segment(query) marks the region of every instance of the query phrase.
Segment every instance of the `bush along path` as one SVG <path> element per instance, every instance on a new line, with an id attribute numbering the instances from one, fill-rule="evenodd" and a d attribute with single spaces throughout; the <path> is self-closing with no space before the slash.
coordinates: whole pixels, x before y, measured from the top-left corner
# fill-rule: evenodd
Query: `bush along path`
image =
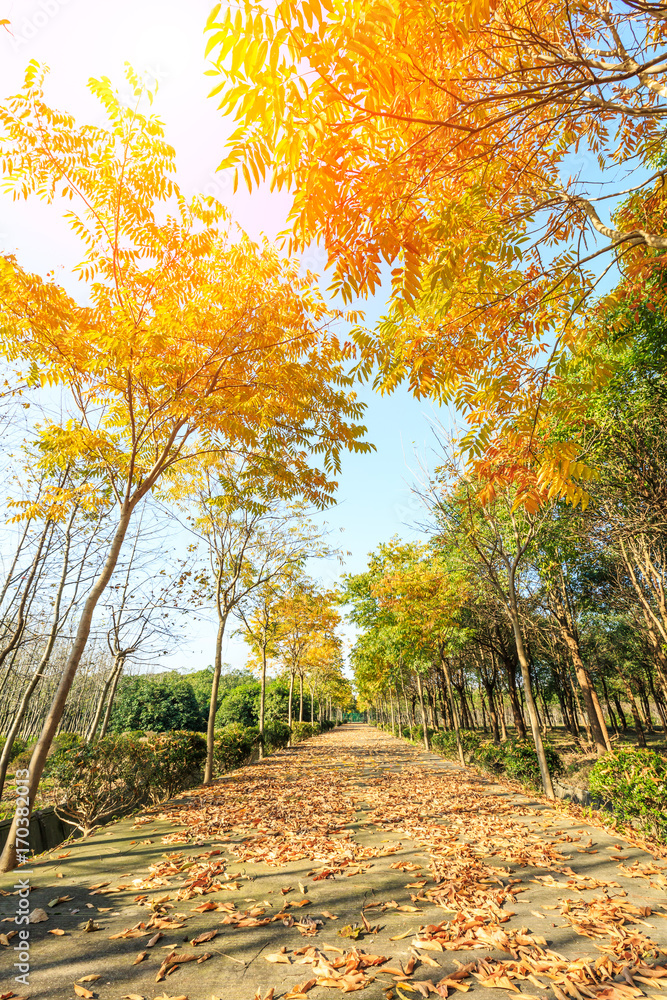
<path id="1" fill-rule="evenodd" d="M 363 990 L 369 998 L 396 1000 L 469 992 L 482 1000 L 498 1000 L 498 989 L 540 1000 L 633 1000 L 667 995 L 667 851 L 646 841 L 628 840 L 589 825 L 569 807 L 521 793 L 370 727 L 346 725 L 236 771 L 209 786 L 196 788 L 105 829 L 86 840 L 36 859 L 31 868 L 29 986 L 14 983 L 18 873 L 2 877 L 0 903 L 0 994 L 52 998 L 235 1000 L 313 1000 Z"/>

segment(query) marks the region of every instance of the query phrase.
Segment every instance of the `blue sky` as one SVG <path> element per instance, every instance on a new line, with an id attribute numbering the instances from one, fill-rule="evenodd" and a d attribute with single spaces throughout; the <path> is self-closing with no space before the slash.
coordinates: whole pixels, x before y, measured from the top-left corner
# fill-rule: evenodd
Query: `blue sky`
<path id="1" fill-rule="evenodd" d="M 239 223 L 255 238 L 263 231 L 272 237 L 281 226 L 287 205 L 286 198 L 242 191 L 233 197 L 229 179 L 215 172 L 229 127 L 207 95 L 212 83 L 205 75 L 203 27 L 211 5 L 209 0 L 191 0 L 187 5 L 173 0 L 115 0 L 114 5 L 81 0 L 0 0 L 0 17 L 11 20 L 13 36 L 0 31 L 0 93 L 3 98 L 19 90 L 28 61 L 35 58 L 52 69 L 46 88 L 49 102 L 86 120 L 100 120 L 99 106 L 85 90 L 89 76 L 107 76 L 122 86 L 124 62 L 156 79 L 160 87 L 154 110 L 165 120 L 168 140 L 176 147 L 181 185 L 187 194 L 201 191 L 214 195 L 231 207 Z M 396 533 L 407 537 L 420 514 L 409 487 L 417 462 L 415 451 L 423 456 L 432 442 L 430 427 L 437 415 L 429 402 L 417 402 L 405 389 L 383 398 L 366 386 L 359 391 L 367 404 L 368 437 L 378 450 L 370 456 L 345 455 L 337 505 L 324 516 L 340 546 L 352 552 L 345 568 L 352 573 L 362 571 L 369 551 Z M 56 267 L 56 277 L 75 290 L 65 271 L 77 258 L 77 244 L 55 208 L 32 202 L 13 203 L 8 196 L 0 196 L 0 248 L 16 253 L 23 265 L 42 274 Z M 187 663 L 190 670 L 210 663 L 213 630 L 203 622 L 192 630 L 198 637 L 191 643 L 185 642 L 169 663 Z M 238 666 L 245 660 L 245 650 L 238 641 L 231 641 L 226 658 Z M 338 575 L 341 567 L 332 563 L 314 569 L 328 585 Z M 369 322 L 382 310 L 382 300 L 367 304 Z M 309 263 L 317 270 L 317 253 Z"/>

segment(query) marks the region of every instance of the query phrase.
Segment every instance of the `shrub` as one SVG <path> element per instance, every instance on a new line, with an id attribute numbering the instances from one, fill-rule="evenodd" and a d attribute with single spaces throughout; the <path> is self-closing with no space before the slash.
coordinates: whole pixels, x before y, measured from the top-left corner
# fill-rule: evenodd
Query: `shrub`
<path id="1" fill-rule="evenodd" d="M 293 722 L 292 729 L 292 742 L 297 743 L 302 741 L 315 735 L 318 735 L 320 731 L 320 727 L 319 723 L 303 722 Z"/>
<path id="2" fill-rule="evenodd" d="M 458 759 L 458 748 L 456 738 L 456 733 L 453 731 L 436 731 L 431 733 L 429 729 L 430 738 L 432 747 L 444 756 L 451 759 Z M 464 754 L 475 755 L 481 743 L 480 737 L 476 733 L 465 730 L 461 730 L 459 735 Z"/>
<path id="3" fill-rule="evenodd" d="M 60 750 L 53 756 L 49 771 L 66 799 L 56 807 L 56 813 L 87 835 L 97 826 L 120 814 L 128 811 L 147 797 L 150 781 L 152 752 L 148 746 L 130 737 L 113 735 L 94 742 Z"/>
<path id="4" fill-rule="evenodd" d="M 216 715 L 216 727 L 224 728 L 231 724 L 239 724 L 247 727 L 251 727 L 257 724 L 259 713 L 259 699 L 261 687 L 259 682 L 249 677 L 244 683 L 238 685 L 227 692 L 221 702 Z"/>
<path id="5" fill-rule="evenodd" d="M 269 753 L 277 749 L 287 746 L 290 741 L 291 733 L 289 726 L 285 723 L 281 721 L 273 719 L 265 722 L 264 733 L 264 750 Z"/>
<path id="6" fill-rule="evenodd" d="M 479 747 L 475 755 L 475 760 L 484 767 L 498 774 L 502 773 L 505 769 L 505 744 L 500 743 L 496 744 L 492 742 L 483 742 Z"/>
<path id="7" fill-rule="evenodd" d="M 214 758 L 216 773 L 225 773 L 241 766 L 246 762 L 256 744 L 258 734 L 256 729 L 247 727 L 237 723 L 231 723 L 215 733 Z"/>
<path id="8" fill-rule="evenodd" d="M 21 754 L 25 753 L 29 745 L 27 740 L 17 736 L 14 740 L 10 753 L 9 762 L 10 764 Z M 6 736 L 0 736 L 0 755 L 3 751 L 6 744 Z"/>
<path id="9" fill-rule="evenodd" d="M 610 804 L 620 820 L 636 820 L 645 831 L 661 839 L 667 839 L 667 759 L 653 750 L 622 747 L 604 755 L 595 764 L 590 773 L 589 784 L 591 794 Z"/>
<path id="10" fill-rule="evenodd" d="M 148 793 L 153 802 L 169 798 L 182 789 L 193 786 L 201 782 L 203 776 L 202 769 L 206 756 L 206 739 L 198 732 L 174 731 L 166 733 L 158 733 L 146 738 L 145 741 L 150 750 L 151 755 Z"/>
<path id="11" fill-rule="evenodd" d="M 17 752 L 12 751 L 12 762 L 17 769 L 29 767 L 32 756 L 37 739 L 36 737 L 32 737 L 26 740 L 20 740 L 23 745 Z"/>
<path id="12" fill-rule="evenodd" d="M 538 786 L 541 780 L 537 753 L 532 742 L 514 739 L 502 744 L 504 752 L 504 770 L 509 777 Z M 554 749 L 545 741 L 544 749 L 548 767 L 551 774 L 555 776 L 563 772 L 563 767 L 560 758 Z"/>

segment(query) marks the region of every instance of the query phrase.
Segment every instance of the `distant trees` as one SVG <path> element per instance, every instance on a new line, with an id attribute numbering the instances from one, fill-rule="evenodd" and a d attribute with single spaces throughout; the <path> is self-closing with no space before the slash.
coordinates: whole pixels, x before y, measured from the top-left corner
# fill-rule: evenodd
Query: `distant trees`
<path id="1" fill-rule="evenodd" d="M 203 731 L 205 727 L 201 708 L 192 686 L 186 678 L 176 673 L 171 673 L 157 678 L 146 675 L 121 678 L 111 716 L 110 731 L 116 733 L 138 730 L 160 732 L 172 730 L 182 730 Z"/>

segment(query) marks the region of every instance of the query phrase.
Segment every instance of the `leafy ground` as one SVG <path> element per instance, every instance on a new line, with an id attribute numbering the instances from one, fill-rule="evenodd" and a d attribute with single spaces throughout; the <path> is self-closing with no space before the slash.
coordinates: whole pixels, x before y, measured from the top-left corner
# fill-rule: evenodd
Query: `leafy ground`
<path id="1" fill-rule="evenodd" d="M 2 990 L 36 998 L 186 998 L 190 1000 L 275 998 L 316 1000 L 362 989 L 369 998 L 444 997 L 469 990 L 480 1000 L 498 1000 L 498 991 L 551 1000 L 628 1000 L 667 997 L 667 888 L 666 852 L 587 824 L 576 810 L 522 794 L 366 726 L 348 725 L 243 769 L 205 789 L 200 788 L 35 861 L 33 872 L 30 989 L 12 983 L 14 877 L 2 877 Z"/>

